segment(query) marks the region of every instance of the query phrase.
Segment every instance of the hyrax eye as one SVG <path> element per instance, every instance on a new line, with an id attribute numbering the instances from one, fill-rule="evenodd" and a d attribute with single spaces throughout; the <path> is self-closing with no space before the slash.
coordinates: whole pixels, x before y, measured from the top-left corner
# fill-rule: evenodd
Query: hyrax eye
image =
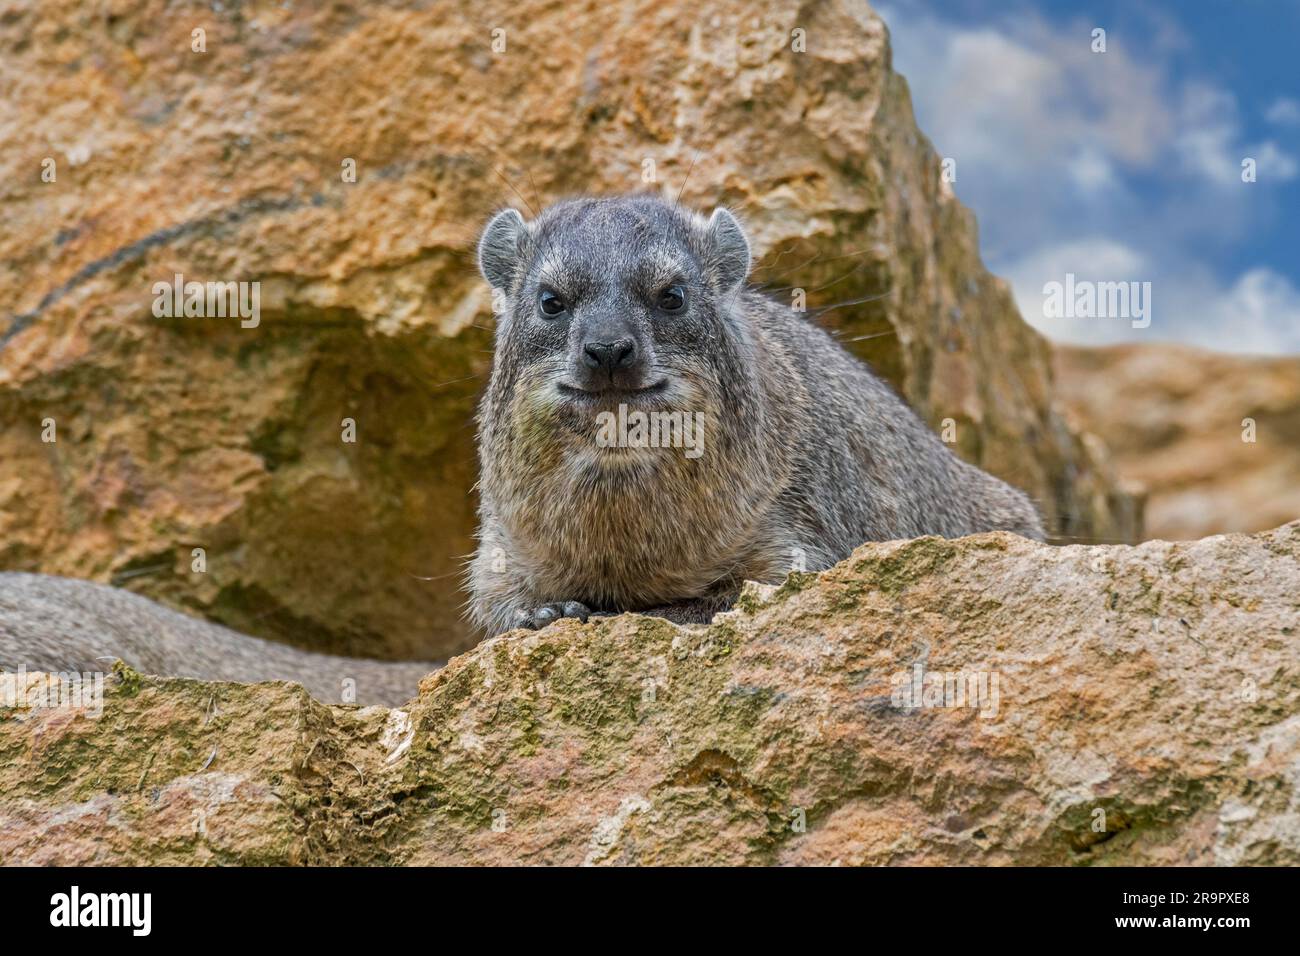
<path id="1" fill-rule="evenodd" d="M 657 305 L 660 310 L 667 312 L 679 312 L 684 308 L 686 299 L 685 289 L 679 285 L 672 285 L 662 290 L 659 294 L 657 301 Z"/>
<path id="2" fill-rule="evenodd" d="M 563 313 L 567 307 L 563 299 L 553 291 L 544 289 L 540 292 L 538 297 L 539 307 L 543 314 L 549 317 L 555 317 Z"/>

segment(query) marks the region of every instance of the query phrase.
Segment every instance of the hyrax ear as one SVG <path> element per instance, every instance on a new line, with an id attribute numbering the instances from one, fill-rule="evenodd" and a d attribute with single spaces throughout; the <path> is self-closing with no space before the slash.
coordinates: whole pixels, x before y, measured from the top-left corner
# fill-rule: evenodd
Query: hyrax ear
<path id="1" fill-rule="evenodd" d="M 513 208 L 507 208 L 494 216 L 487 225 L 478 244 L 478 262 L 481 273 L 493 288 L 506 289 L 510 287 L 522 253 L 523 244 L 528 232 L 528 227 L 521 214 Z"/>
<path id="2" fill-rule="evenodd" d="M 749 241 L 742 226 L 735 216 L 725 207 L 718 207 L 713 212 L 708 222 L 707 229 L 713 256 L 713 264 L 722 287 L 729 290 L 747 278 L 751 267 L 751 251 Z"/>

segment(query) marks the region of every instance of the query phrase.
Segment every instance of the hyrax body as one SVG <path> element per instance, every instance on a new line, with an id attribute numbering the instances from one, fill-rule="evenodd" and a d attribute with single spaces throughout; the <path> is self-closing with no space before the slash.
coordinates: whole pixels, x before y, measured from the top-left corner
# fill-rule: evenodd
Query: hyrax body
<path id="1" fill-rule="evenodd" d="M 748 239 L 734 216 L 722 208 L 705 218 L 650 196 L 565 201 L 528 223 L 515 209 L 501 212 L 487 226 L 479 245 L 479 266 L 500 302 L 492 376 L 479 410 L 481 519 L 479 548 L 470 568 L 470 616 L 489 633 L 597 612 L 676 609 L 678 619 L 703 619 L 728 602 L 742 580 L 779 581 L 793 568 L 826 569 L 866 541 L 1007 530 L 1041 540 L 1041 520 L 1026 495 L 954 456 L 892 390 L 815 324 L 745 284 L 752 263 Z"/>

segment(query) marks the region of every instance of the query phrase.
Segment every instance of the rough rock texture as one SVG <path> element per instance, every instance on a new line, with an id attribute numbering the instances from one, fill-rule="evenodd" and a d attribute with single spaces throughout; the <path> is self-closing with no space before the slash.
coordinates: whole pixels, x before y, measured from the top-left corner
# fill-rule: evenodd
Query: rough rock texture
<path id="1" fill-rule="evenodd" d="M 1112 540 L 1136 536 L 1139 509 L 1056 413 L 1048 346 L 1021 322 L 1006 287 L 980 265 L 974 221 L 941 181 L 939 159 L 915 126 L 905 83 L 891 72 L 885 27 L 864 3 L 725 0 L 702 2 L 429 2 L 416 10 L 376 3 L 191 5 L 135 0 L 89 6 L 72 0 L 7 4 L 0 34 L 0 197 L 5 211 L 0 266 L 0 567 L 111 581 L 246 632 L 353 655 L 439 657 L 473 643 L 460 617 L 459 561 L 472 550 L 473 404 L 488 368 L 492 313 L 469 254 L 476 230 L 496 206 L 542 204 L 568 193 L 658 189 L 701 207 L 731 203 L 756 235 L 761 278 L 781 297 L 805 288 L 810 308 L 877 297 L 828 312 L 822 319 L 889 378 L 935 427 L 952 418 L 960 454 L 1032 493 L 1062 536 Z M 234 318 L 154 319 L 152 286 L 179 273 L 191 281 L 261 281 L 261 325 L 244 330 Z M 341 419 L 356 420 L 357 443 L 341 442 Z M 206 549 L 207 571 L 191 573 L 191 552 Z M 191 52 L 195 29 L 205 29 L 206 53 Z M 55 421 L 57 443 L 42 441 L 44 419 Z M 44 159 L 55 160 L 55 182 L 41 181 Z M 357 182 L 342 181 L 346 159 L 356 160 Z M 493 52 L 493 30 L 504 30 L 505 51 Z"/>
<path id="2" fill-rule="evenodd" d="M 1157 539 L 1186 540 L 1217 533 L 1261 531 L 1300 518 L 1300 357 L 1271 358 L 1224 355 L 1175 345 L 1165 344 L 1088 349 L 1061 347 L 1056 350 L 1059 390 L 1069 412 L 1112 451 L 1120 477 L 1147 492 L 1146 534 Z"/>
<path id="3" fill-rule="evenodd" d="M 1300 522 L 1264 534 L 1137 546 L 1047 547 L 1000 532 L 951 542 L 933 538 L 868 545 L 827 573 L 793 575 L 782 587 L 748 588 L 740 607 L 697 629 L 636 615 L 510 633 L 484 643 L 423 681 L 419 698 L 404 709 L 351 709 L 317 703 L 296 686 L 219 684 L 146 678 L 119 668 L 98 718 L 72 707 L 0 709 L 0 861 L 8 863 L 389 863 L 1300 864 Z M 920 664 L 925 687 L 944 673 L 984 674 L 990 696 L 973 706 L 902 707 L 894 677 L 912 678 Z"/>

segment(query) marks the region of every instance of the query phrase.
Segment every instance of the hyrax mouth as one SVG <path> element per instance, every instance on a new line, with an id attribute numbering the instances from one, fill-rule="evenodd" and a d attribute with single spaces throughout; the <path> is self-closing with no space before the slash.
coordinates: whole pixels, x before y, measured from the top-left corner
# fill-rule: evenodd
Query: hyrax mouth
<path id="1" fill-rule="evenodd" d="M 597 390 L 582 388 L 563 382 L 557 383 L 557 390 L 566 399 L 574 403 L 586 406 L 603 408 L 620 404 L 637 404 L 661 396 L 667 392 L 670 381 L 666 377 L 641 388 L 608 387 Z"/>

